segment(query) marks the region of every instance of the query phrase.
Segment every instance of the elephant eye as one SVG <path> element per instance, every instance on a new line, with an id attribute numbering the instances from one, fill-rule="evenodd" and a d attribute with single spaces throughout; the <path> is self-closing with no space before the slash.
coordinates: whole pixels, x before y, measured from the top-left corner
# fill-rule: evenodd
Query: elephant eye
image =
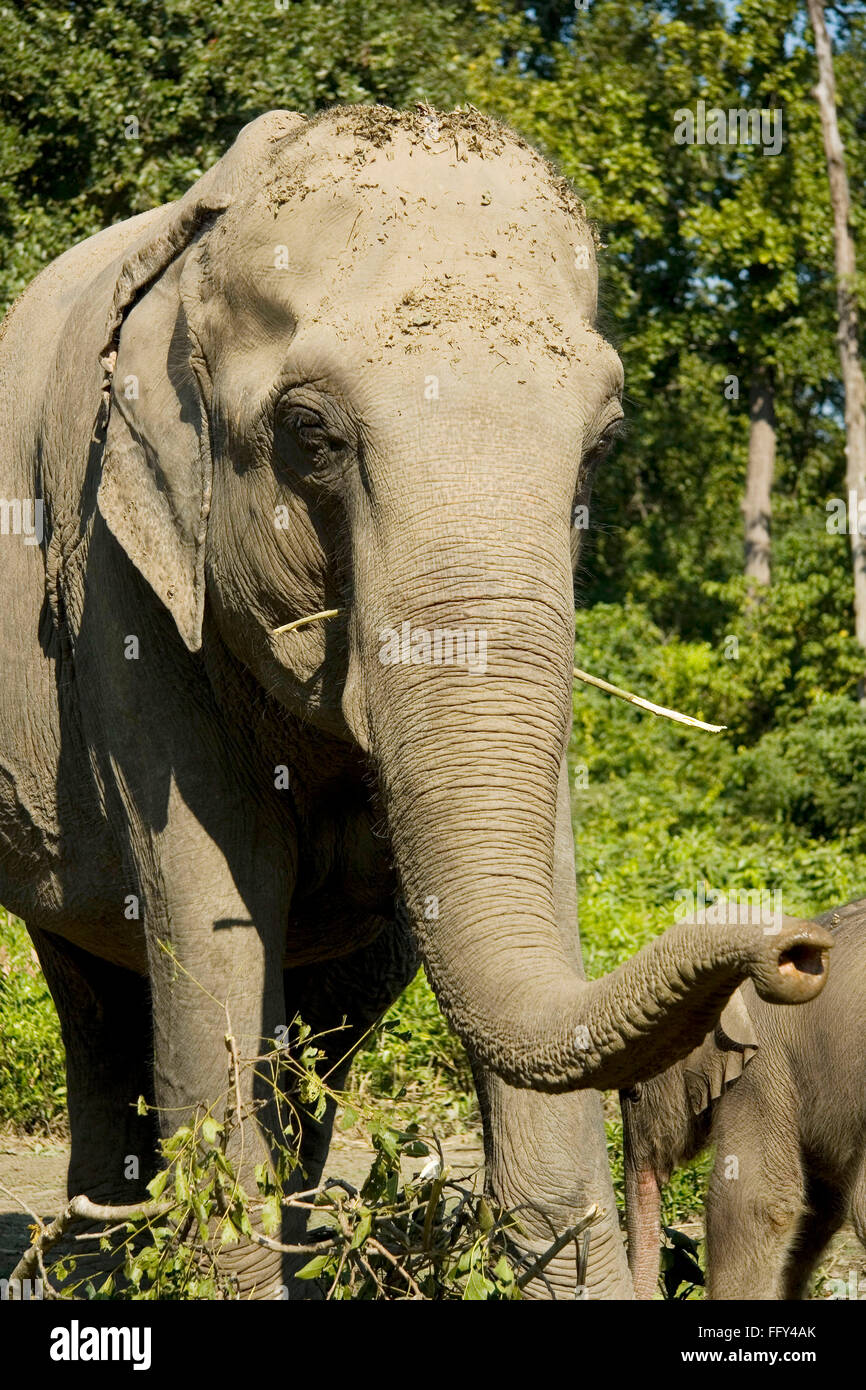
<path id="1" fill-rule="evenodd" d="M 322 476 L 346 447 L 346 441 L 326 418 L 308 405 L 284 399 L 276 407 L 274 418 L 274 461 L 300 477 Z"/>
<path id="2" fill-rule="evenodd" d="M 300 443 L 312 447 L 316 447 L 328 442 L 326 425 L 322 418 L 308 408 L 296 405 L 286 405 L 278 413 L 277 422 L 297 438 Z"/>
<path id="3" fill-rule="evenodd" d="M 623 432 L 623 418 L 618 418 L 607 426 L 584 456 L 583 467 L 584 473 L 591 478 L 599 466 L 605 459 L 615 441 Z"/>

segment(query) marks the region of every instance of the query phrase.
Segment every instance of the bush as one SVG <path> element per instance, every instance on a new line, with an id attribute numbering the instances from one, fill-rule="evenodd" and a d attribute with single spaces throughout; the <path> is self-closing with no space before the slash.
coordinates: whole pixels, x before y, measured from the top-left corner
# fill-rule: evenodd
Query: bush
<path id="1" fill-rule="evenodd" d="M 358 1054 L 353 1064 L 349 1082 L 359 1094 L 401 1099 L 401 1109 L 413 1119 L 434 1120 L 447 1131 L 459 1130 L 478 1122 L 477 1104 L 468 1058 L 460 1041 L 446 1023 L 422 969 L 388 1012 L 382 1025 Z"/>
<path id="2" fill-rule="evenodd" d="M 0 1124 L 10 1124 L 20 1131 L 33 1132 L 56 1130 L 65 1126 L 66 1091 L 64 1054 L 57 1015 L 45 980 L 23 923 L 0 908 Z"/>
<path id="3" fill-rule="evenodd" d="M 754 747 L 743 751 L 736 761 L 731 782 L 731 800 L 738 811 L 808 830 L 812 835 L 825 837 L 866 824 L 866 720 L 858 705 L 848 698 L 837 696 L 819 700 L 798 723 L 766 734 Z"/>

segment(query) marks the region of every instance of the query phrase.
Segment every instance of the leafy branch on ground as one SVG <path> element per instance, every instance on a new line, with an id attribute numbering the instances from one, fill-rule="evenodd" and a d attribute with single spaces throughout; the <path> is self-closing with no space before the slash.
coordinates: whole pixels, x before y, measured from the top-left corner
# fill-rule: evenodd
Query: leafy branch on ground
<path id="1" fill-rule="evenodd" d="M 594 1208 L 546 1248 L 528 1255 L 516 1251 L 509 1236 L 523 1230 L 518 1213 L 496 1209 L 489 1199 L 450 1177 L 438 1137 L 425 1141 L 416 1122 L 396 1129 L 375 1110 L 358 1111 L 357 1100 L 332 1091 L 318 1069 L 326 1055 L 307 1024 L 296 1017 L 285 1042 L 251 1058 L 240 1058 L 232 1030 L 226 1030 L 227 1087 L 217 1103 L 201 1107 L 161 1145 L 163 1165 L 147 1186 L 149 1199 L 136 1206 L 104 1207 L 78 1196 L 49 1227 L 35 1217 L 32 1243 L 12 1274 L 14 1280 L 41 1278 L 45 1297 L 130 1300 L 229 1299 L 239 1296 L 232 1276 L 220 1262 L 220 1253 L 243 1238 L 289 1256 L 307 1257 L 293 1277 L 316 1284 L 326 1300 L 516 1300 L 529 1279 L 544 1278 L 544 1266 L 572 1239 L 585 1266 L 589 1228 L 601 1214 Z M 330 1103 L 342 1106 L 341 1129 L 364 1122 L 375 1152 L 362 1188 L 334 1178 L 304 1190 L 300 1151 L 303 1124 L 322 1119 Z M 280 1116 L 279 1135 L 270 1134 L 274 1159 L 255 1166 L 255 1189 L 240 1180 L 245 1127 L 263 1123 L 263 1111 L 275 1105 Z M 281 1241 L 284 1215 L 293 1208 L 308 1232 L 295 1244 Z M 50 1264 L 50 1252 L 82 1222 L 89 1227 L 74 1238 L 82 1249 Z M 244 1073 L 251 1068 L 265 1088 L 259 1099 L 244 1102 Z M 426 1160 L 418 1175 L 406 1177 L 405 1160 Z M 151 1109 L 140 1097 L 139 1112 Z"/>

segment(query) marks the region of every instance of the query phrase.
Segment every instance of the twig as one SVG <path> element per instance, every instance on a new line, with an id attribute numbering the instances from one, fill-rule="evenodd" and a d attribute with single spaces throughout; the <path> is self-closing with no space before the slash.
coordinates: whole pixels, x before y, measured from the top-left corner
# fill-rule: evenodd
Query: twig
<path id="1" fill-rule="evenodd" d="M 372 1238 L 368 1238 L 367 1244 L 388 1260 L 409 1285 L 417 1299 L 423 1300 L 423 1295 L 417 1283 L 411 1275 L 390 1251 L 378 1241 Z"/>
<path id="2" fill-rule="evenodd" d="M 329 609 L 301 617 L 289 623 L 283 625 L 272 630 L 273 636 L 294 631 L 314 622 L 339 615 L 340 609 Z"/>
<path id="3" fill-rule="evenodd" d="M 576 1284 L 578 1289 L 586 1287 L 587 1272 L 591 1229 L 586 1229 L 580 1242 L 576 1241 L 577 1259 L 577 1267 Z"/>
<path id="4" fill-rule="evenodd" d="M 524 1288 L 530 1281 L 538 1276 L 551 1260 L 555 1258 L 568 1243 L 579 1235 L 588 1227 L 596 1222 L 603 1214 L 602 1210 L 597 1204 L 593 1204 L 579 1221 L 562 1233 L 543 1254 L 539 1256 L 533 1264 L 516 1279 L 517 1288 Z"/>
<path id="5" fill-rule="evenodd" d="M 575 678 L 659 716 L 665 717 L 687 726 L 698 728 L 711 733 L 717 733 L 728 727 L 714 725 L 656 704 L 588 673 L 574 666 L 573 673 Z"/>
<path id="6" fill-rule="evenodd" d="M 306 1244 L 284 1244 L 253 1230 L 251 1235 L 245 1237 L 257 1245 L 275 1252 L 287 1254 L 315 1254 L 321 1245 L 333 1244 L 335 1239 L 335 1233 L 331 1233 L 320 1240 Z"/>
<path id="7" fill-rule="evenodd" d="M 93 1203 L 86 1196 L 78 1195 L 71 1199 L 64 1211 L 48 1227 L 37 1217 L 39 1227 L 31 1245 L 21 1258 L 9 1278 L 21 1280 L 32 1278 L 44 1254 L 58 1242 L 72 1225 L 80 1221 L 122 1222 L 139 1217 L 149 1221 L 167 1214 L 175 1204 L 170 1201 L 150 1202 L 125 1206 L 106 1206 Z"/>
<path id="8" fill-rule="evenodd" d="M 574 666 L 573 671 L 574 678 L 624 700 L 657 716 L 664 717 L 689 727 L 697 728 L 707 732 L 716 733 L 723 731 L 727 726 L 712 724 L 659 705 L 592 675 Z M 294 631 L 309 624 L 339 615 L 341 609 L 328 609 L 304 616 L 272 630 L 273 636 Z"/>
<path id="9" fill-rule="evenodd" d="M 44 1226 L 41 1218 L 13 1192 L 0 1182 L 0 1190 L 13 1200 L 26 1214 L 31 1216 L 40 1228 Z"/>

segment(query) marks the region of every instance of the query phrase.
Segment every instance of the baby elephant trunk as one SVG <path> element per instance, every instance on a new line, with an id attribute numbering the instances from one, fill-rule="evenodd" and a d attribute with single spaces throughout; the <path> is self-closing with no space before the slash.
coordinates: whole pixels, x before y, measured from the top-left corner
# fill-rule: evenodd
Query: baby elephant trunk
<path id="1" fill-rule="evenodd" d="M 646 1159 L 639 1160 L 633 1129 L 633 1103 L 629 1098 L 630 1092 L 622 1092 L 621 1099 L 623 1120 L 624 1174 L 628 1260 L 636 1298 L 640 1300 L 652 1300 L 658 1287 L 661 1231 L 661 1189 L 658 1175 Z"/>

